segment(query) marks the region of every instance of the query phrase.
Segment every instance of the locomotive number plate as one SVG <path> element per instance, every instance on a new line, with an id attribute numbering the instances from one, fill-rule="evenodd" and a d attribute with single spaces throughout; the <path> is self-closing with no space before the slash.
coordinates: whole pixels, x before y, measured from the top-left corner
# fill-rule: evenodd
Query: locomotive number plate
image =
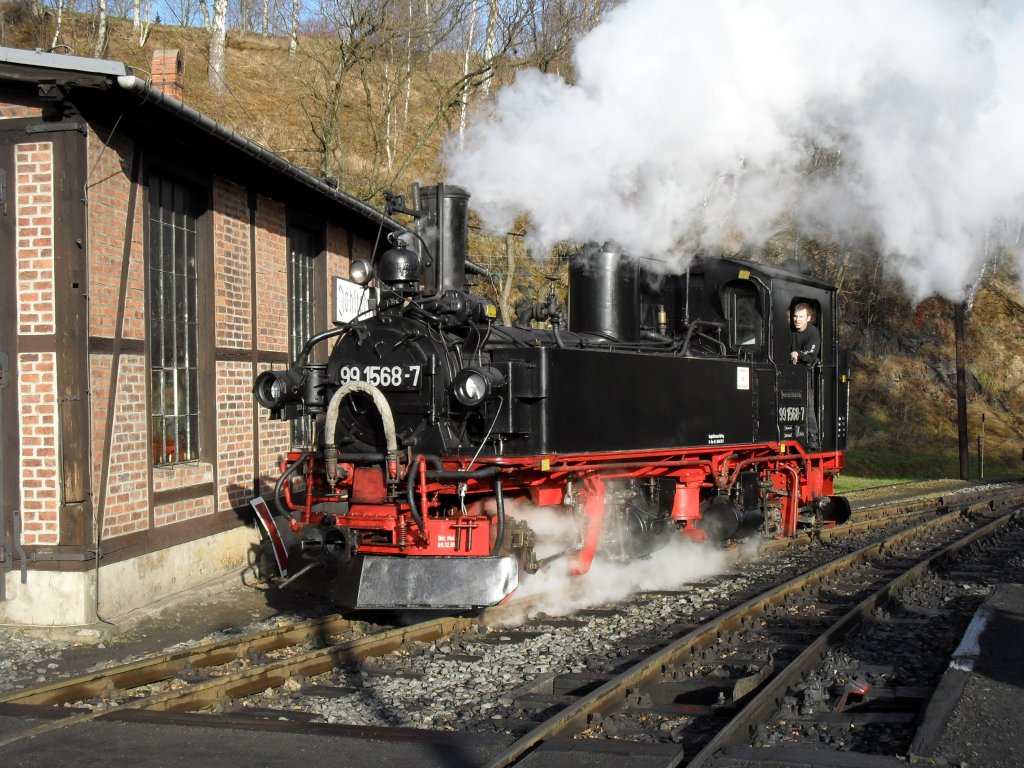
<path id="1" fill-rule="evenodd" d="M 357 366 L 342 366 L 339 372 L 340 383 L 345 384 L 356 381 L 362 381 L 383 390 L 416 390 L 419 386 L 421 375 L 421 365 L 391 366 L 379 365 Z"/>

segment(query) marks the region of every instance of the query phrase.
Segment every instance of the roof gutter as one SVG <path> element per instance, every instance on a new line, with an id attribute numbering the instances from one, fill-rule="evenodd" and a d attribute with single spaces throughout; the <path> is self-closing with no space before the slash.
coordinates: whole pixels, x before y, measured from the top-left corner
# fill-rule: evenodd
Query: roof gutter
<path id="1" fill-rule="evenodd" d="M 203 130 L 229 145 L 238 149 L 277 172 L 290 177 L 323 195 L 392 230 L 406 231 L 407 227 L 370 205 L 340 190 L 247 138 L 229 129 L 134 75 L 126 74 L 115 77 L 120 87 L 141 97 L 143 104 L 151 103 Z"/>

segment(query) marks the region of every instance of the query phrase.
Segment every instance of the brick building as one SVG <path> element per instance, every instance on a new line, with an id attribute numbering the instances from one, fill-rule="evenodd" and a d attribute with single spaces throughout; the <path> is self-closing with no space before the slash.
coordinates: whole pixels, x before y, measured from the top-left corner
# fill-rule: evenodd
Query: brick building
<path id="1" fill-rule="evenodd" d="M 327 327 L 334 314 L 334 280 L 347 277 L 350 258 L 369 255 L 377 238 L 398 227 L 394 220 L 181 103 L 181 60 L 175 51 L 157 52 L 150 83 L 117 62 L 0 48 L 0 486 L 0 624 L 78 625 L 120 616 L 163 597 L 244 567 L 259 539 L 247 513 L 248 501 L 270 477 L 282 452 L 307 438 L 288 423 L 269 422 L 253 403 L 251 384 L 260 371 L 287 363 L 310 332 Z"/>

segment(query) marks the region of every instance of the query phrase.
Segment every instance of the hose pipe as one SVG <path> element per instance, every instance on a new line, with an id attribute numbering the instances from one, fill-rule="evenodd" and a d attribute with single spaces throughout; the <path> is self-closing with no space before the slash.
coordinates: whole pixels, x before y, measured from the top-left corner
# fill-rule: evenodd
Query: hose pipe
<path id="1" fill-rule="evenodd" d="M 294 517 L 290 509 L 282 502 L 281 498 L 284 484 L 291 475 L 303 464 L 310 458 L 310 454 L 306 453 L 299 458 L 285 469 L 279 477 L 275 485 L 273 493 L 271 498 L 275 508 L 279 514 L 290 521 L 294 522 Z"/>
<path id="2" fill-rule="evenodd" d="M 325 443 L 324 455 L 326 476 L 331 489 L 336 486 L 338 479 L 338 449 L 335 440 L 341 401 L 351 393 L 360 393 L 369 396 L 380 415 L 386 438 L 385 475 L 389 484 L 396 484 L 398 480 L 398 453 L 395 423 L 390 405 L 382 393 L 377 387 L 362 381 L 353 381 L 342 386 L 333 395 L 328 405 L 325 426 L 325 437 L 330 441 Z"/>
<path id="3" fill-rule="evenodd" d="M 416 499 L 416 484 L 421 465 L 425 465 L 425 457 L 416 455 L 410 463 L 407 478 L 407 501 L 410 508 L 410 514 L 422 534 L 426 531 L 422 512 L 419 508 Z"/>

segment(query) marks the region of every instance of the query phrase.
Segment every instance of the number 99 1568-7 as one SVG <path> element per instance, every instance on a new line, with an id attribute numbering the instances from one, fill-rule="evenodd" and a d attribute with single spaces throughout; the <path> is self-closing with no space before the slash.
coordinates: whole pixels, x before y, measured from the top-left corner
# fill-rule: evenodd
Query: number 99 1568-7
<path id="1" fill-rule="evenodd" d="M 401 366 L 397 365 L 392 366 L 378 365 L 358 366 L 352 365 L 342 367 L 339 371 L 339 378 L 342 385 L 357 381 L 362 381 L 382 389 L 418 389 L 422 366 L 416 365 Z"/>

